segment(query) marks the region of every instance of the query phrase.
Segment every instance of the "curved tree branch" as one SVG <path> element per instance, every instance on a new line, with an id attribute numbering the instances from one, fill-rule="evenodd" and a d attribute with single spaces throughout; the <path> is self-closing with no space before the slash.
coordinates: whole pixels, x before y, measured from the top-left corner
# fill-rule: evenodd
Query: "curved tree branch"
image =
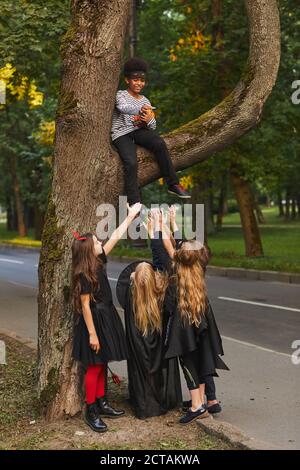
<path id="1" fill-rule="evenodd" d="M 165 137 L 176 170 L 182 170 L 206 159 L 212 155 L 223 150 L 257 125 L 261 117 L 264 105 L 276 81 L 280 60 L 280 24 L 277 0 L 245 0 L 245 4 L 249 23 L 249 32 L 250 44 L 248 62 L 240 80 L 232 92 L 219 104 L 198 118 L 169 133 Z M 138 153 L 140 166 L 139 181 L 141 186 L 145 185 L 159 177 L 158 167 L 148 152 L 140 148 Z"/>

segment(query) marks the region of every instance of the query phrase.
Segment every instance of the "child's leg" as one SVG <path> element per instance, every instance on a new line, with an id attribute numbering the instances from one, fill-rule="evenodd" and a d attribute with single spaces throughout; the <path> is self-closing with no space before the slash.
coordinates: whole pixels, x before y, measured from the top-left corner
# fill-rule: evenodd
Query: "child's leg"
<path id="1" fill-rule="evenodd" d="M 123 163 L 124 171 L 125 175 L 125 189 L 128 199 L 128 203 L 131 205 L 141 201 L 138 185 L 138 181 L 137 172 L 138 167 L 136 151 L 136 147 L 134 142 L 132 136 L 127 134 L 127 135 L 122 136 L 113 141 L 114 146 L 117 148 L 120 157 Z"/>
<path id="2" fill-rule="evenodd" d="M 100 374 L 101 365 L 89 365 L 86 371 L 85 376 L 85 378 L 86 400 L 87 404 L 91 404 L 95 402 L 96 400 L 96 393 L 98 380 L 99 372 Z"/>
<path id="3" fill-rule="evenodd" d="M 195 355 L 192 353 L 183 356 L 179 358 L 180 362 L 185 378 L 191 397 L 192 401 L 192 411 L 197 410 L 204 402 L 204 384 L 199 383 L 199 379 L 197 369 L 194 358 Z"/>
<path id="4" fill-rule="evenodd" d="M 214 379 L 212 375 L 211 375 L 204 377 L 205 385 L 205 396 L 206 394 L 208 404 L 211 404 L 218 403 L 216 397 L 216 389 Z"/>
<path id="5" fill-rule="evenodd" d="M 106 364 L 102 364 L 100 369 L 97 382 L 96 391 L 96 398 L 101 398 L 105 396 L 105 388 L 106 370 Z"/>
<path id="6" fill-rule="evenodd" d="M 179 179 L 176 173 L 170 156 L 165 142 L 156 132 L 150 129 L 142 129 L 144 128 L 134 131 L 133 135 L 135 143 L 153 152 L 161 171 L 162 176 L 164 177 L 168 186 L 171 186 L 179 183 Z"/>

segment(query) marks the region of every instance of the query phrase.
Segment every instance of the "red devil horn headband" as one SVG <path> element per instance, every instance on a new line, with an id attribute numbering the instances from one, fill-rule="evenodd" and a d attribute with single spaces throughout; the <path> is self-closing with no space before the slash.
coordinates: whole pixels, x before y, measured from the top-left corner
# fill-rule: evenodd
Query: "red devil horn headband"
<path id="1" fill-rule="evenodd" d="M 85 240 L 88 238 L 86 237 L 80 237 L 80 234 L 77 232 L 72 230 L 72 233 L 74 237 L 78 240 Z"/>

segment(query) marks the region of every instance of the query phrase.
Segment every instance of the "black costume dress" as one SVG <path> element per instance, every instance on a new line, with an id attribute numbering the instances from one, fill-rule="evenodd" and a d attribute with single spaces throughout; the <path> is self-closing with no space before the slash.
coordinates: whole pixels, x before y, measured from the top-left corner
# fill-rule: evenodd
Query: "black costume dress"
<path id="1" fill-rule="evenodd" d="M 221 369 L 228 370 L 227 366 L 220 357 L 224 355 L 221 338 L 209 300 L 206 301 L 206 309 L 199 327 L 182 321 L 178 307 L 177 292 L 175 281 L 171 279 L 166 293 L 164 305 L 164 313 L 166 321 L 165 340 L 165 358 L 170 358 L 178 356 L 183 356 L 193 351 L 197 350 L 199 359 L 199 374 L 202 376 L 212 375 L 217 376 L 216 369 Z"/>
<path id="2" fill-rule="evenodd" d="M 97 354 L 89 345 L 89 334 L 83 315 L 84 314 L 76 315 L 73 344 L 73 358 L 79 361 L 85 366 L 99 364 L 104 364 L 111 361 L 119 361 L 127 359 L 127 353 L 125 333 L 121 320 L 113 303 L 111 290 L 106 272 L 106 267 L 107 259 L 104 251 L 98 256 L 104 264 L 103 269 L 102 267 L 97 270 L 97 274 L 99 282 L 99 289 L 93 293 L 95 301 L 90 300 L 90 306 L 96 331 L 100 345 L 100 350 Z M 81 294 L 86 294 L 92 292 L 91 284 L 82 273 L 80 276 L 81 290 Z"/>
<path id="3" fill-rule="evenodd" d="M 181 405 L 182 399 L 179 368 L 177 358 L 169 360 L 163 359 L 163 342 L 161 334 L 156 332 L 143 336 L 136 326 L 134 316 L 132 305 L 132 292 L 130 279 L 130 275 L 136 268 L 139 262 L 134 262 L 125 268 L 120 275 L 117 286 L 117 294 L 119 302 L 124 307 L 125 317 L 126 333 L 128 352 L 128 378 L 129 396 L 130 402 L 136 417 L 143 419 L 148 417 L 161 415 L 171 409 Z"/>
<path id="4" fill-rule="evenodd" d="M 221 338 L 213 312 L 208 298 L 206 302 L 206 309 L 199 327 L 182 322 L 178 306 L 177 289 L 175 280 L 173 276 L 171 260 L 166 251 L 163 244 L 161 232 L 151 240 L 152 254 L 156 269 L 165 271 L 169 273 L 169 284 L 166 293 L 164 303 L 164 319 L 165 323 L 164 340 L 164 357 L 168 359 L 176 357 L 182 357 L 193 351 L 198 351 L 199 362 L 197 367 L 200 375 L 204 377 L 210 375 L 217 376 L 216 369 L 223 369 L 228 370 L 227 366 L 220 357 L 224 355 Z"/>

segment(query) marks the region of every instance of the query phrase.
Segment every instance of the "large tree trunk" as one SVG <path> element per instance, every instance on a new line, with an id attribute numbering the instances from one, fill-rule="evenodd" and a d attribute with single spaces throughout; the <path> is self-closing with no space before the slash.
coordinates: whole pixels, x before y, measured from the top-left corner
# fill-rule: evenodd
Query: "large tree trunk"
<path id="1" fill-rule="evenodd" d="M 68 413 L 72 415 L 79 411 L 80 405 L 78 390 L 79 376 L 77 368 L 71 361 L 72 315 L 70 304 L 70 273 L 72 229 L 80 231 L 96 229 L 96 207 L 102 203 L 117 204 L 119 195 L 122 191 L 123 172 L 119 158 L 110 146 L 109 138 L 112 115 L 130 6 L 130 0 L 71 0 L 72 22 L 62 45 L 63 70 L 60 99 L 57 112 L 53 179 L 42 240 L 39 269 L 39 306 L 38 347 L 39 397 L 49 419 Z M 210 156 L 217 151 L 222 150 L 256 125 L 261 116 L 263 106 L 275 83 L 280 56 L 279 19 L 276 0 L 245 0 L 246 10 L 249 18 L 250 38 L 250 52 L 246 70 L 237 86 L 225 100 L 206 114 L 174 131 L 166 138 L 176 169 L 186 168 Z M 149 152 L 139 150 L 139 182 L 142 186 L 160 177 L 157 165 Z"/>
<path id="2" fill-rule="evenodd" d="M 253 202 L 253 198 L 249 183 L 241 175 L 238 167 L 233 166 L 231 167 L 230 176 L 231 182 L 234 189 L 236 198 L 239 206 L 240 216 L 243 229 L 246 256 L 252 257 L 263 256 L 263 250 L 260 235 L 258 224 L 255 216 Z"/>

